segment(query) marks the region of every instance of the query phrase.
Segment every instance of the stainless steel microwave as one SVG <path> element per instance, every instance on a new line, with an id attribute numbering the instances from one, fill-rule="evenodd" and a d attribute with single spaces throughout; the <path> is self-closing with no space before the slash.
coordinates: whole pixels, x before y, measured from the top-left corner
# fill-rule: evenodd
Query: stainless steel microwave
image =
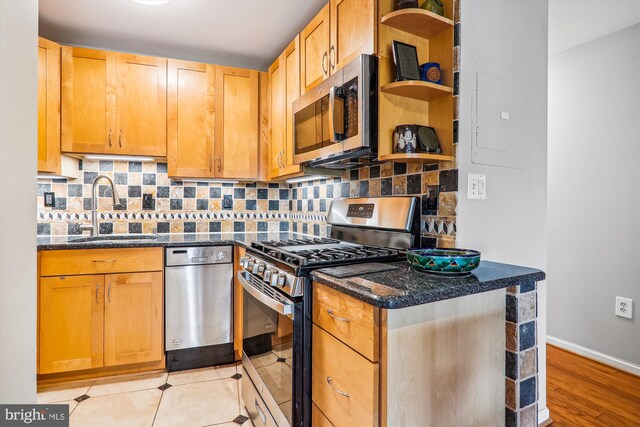
<path id="1" fill-rule="evenodd" d="M 294 163 L 337 168 L 346 168 L 359 165 L 377 156 L 377 123 L 378 89 L 377 84 L 378 58 L 371 55 L 361 55 L 294 102 L 293 106 L 294 116 Z"/>

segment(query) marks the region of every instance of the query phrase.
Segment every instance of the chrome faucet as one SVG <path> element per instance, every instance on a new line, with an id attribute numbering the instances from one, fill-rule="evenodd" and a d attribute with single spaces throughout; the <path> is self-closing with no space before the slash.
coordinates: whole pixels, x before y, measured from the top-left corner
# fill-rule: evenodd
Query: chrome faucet
<path id="1" fill-rule="evenodd" d="M 113 181 L 109 176 L 105 175 L 98 175 L 94 180 L 92 186 L 91 209 L 91 225 L 86 225 L 80 226 L 80 230 L 84 231 L 88 230 L 90 232 L 90 236 L 99 236 L 99 227 L 97 211 L 96 192 L 97 187 L 98 183 L 101 179 L 106 179 L 109 183 L 111 187 L 112 191 L 112 199 L 114 208 L 121 204 Z"/>

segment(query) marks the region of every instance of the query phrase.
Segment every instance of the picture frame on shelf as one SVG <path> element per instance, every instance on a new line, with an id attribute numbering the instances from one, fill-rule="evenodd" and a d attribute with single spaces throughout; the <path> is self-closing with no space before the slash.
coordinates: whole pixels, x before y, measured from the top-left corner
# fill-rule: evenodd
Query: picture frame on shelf
<path id="1" fill-rule="evenodd" d="M 396 81 L 421 80 L 421 72 L 420 70 L 416 46 L 394 40 L 393 39 L 392 46 L 393 56 L 396 72 Z"/>

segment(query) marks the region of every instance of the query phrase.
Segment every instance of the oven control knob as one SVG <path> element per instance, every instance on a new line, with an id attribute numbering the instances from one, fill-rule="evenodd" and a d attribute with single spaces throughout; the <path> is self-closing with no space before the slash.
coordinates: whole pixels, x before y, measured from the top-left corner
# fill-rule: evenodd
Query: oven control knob
<path id="1" fill-rule="evenodd" d="M 259 273 L 261 270 L 260 271 L 261 265 L 263 269 L 264 268 L 264 264 L 260 262 L 255 262 L 252 267 L 251 271 L 255 274 Z"/>
<path id="2" fill-rule="evenodd" d="M 286 275 L 283 273 L 279 273 L 277 277 L 277 286 L 282 287 L 286 284 Z"/>
<path id="3" fill-rule="evenodd" d="M 280 273 L 278 273 L 278 271 L 274 269 L 271 274 L 270 284 L 272 287 L 276 287 L 278 283 L 278 278 Z"/>
<path id="4" fill-rule="evenodd" d="M 247 259 L 245 256 L 241 256 L 239 260 L 239 264 L 244 267 L 245 263 Z"/>
<path id="5" fill-rule="evenodd" d="M 263 280 L 268 283 L 270 283 L 272 272 L 270 269 L 265 269 L 263 276 Z"/>
<path id="6" fill-rule="evenodd" d="M 255 261 L 251 259 L 249 259 L 245 266 L 245 269 L 251 271 L 253 270 L 255 263 Z"/>

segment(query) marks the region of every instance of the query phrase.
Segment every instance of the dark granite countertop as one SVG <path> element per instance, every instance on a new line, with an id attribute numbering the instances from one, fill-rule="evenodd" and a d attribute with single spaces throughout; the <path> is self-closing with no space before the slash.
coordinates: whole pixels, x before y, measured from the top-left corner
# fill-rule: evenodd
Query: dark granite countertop
<path id="1" fill-rule="evenodd" d="M 517 285 L 540 281 L 545 279 L 545 273 L 540 270 L 518 266 L 487 261 L 481 261 L 480 265 L 470 276 L 462 277 L 445 277 L 413 270 L 407 262 L 399 262 L 393 263 L 398 269 L 388 271 L 366 274 L 340 279 L 317 270 L 312 273 L 312 279 L 339 291 L 378 307 L 390 309 L 395 309 L 413 306 L 485 292 Z"/>
<path id="2" fill-rule="evenodd" d="M 309 237 L 299 233 L 285 232 L 270 233 L 266 232 L 224 232 L 220 233 L 195 233 L 173 234 L 161 234 L 155 239 L 98 241 L 94 242 L 73 242 L 73 238 L 79 238 L 84 236 L 38 236 L 37 241 L 37 250 L 84 249 L 123 248 L 158 247 L 173 247 L 217 245 L 231 245 L 236 243 L 246 247 L 254 241 L 269 240 L 276 240 Z"/>
<path id="3" fill-rule="evenodd" d="M 337 278 L 319 270 L 314 271 L 310 277 L 316 281 L 378 307 L 390 309 L 402 308 L 480 293 L 512 286 L 544 280 L 545 273 L 536 269 L 487 261 L 482 261 L 479 267 L 466 277 L 444 277 L 412 270 L 407 262 L 397 262 L 390 264 L 399 268 L 393 270 L 371 273 L 361 273 L 353 277 Z M 226 233 L 203 233 L 163 234 L 154 239 L 88 242 L 73 242 L 73 238 L 82 236 L 65 236 L 37 237 L 37 250 L 84 249 L 158 247 L 173 247 L 238 244 L 247 248 L 253 241 L 299 238 L 312 236 L 289 232 L 242 232 Z"/>

